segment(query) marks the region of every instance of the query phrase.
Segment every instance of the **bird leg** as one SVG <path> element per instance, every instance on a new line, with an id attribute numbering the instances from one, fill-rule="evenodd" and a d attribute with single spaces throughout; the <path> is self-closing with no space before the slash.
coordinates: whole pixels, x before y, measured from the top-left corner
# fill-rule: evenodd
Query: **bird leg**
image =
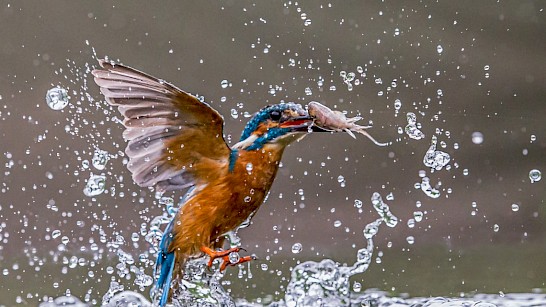
<path id="1" fill-rule="evenodd" d="M 206 246 L 203 246 L 199 249 L 210 257 L 209 261 L 207 265 L 209 268 L 212 267 L 213 261 L 218 258 L 222 258 L 223 261 L 220 267 L 220 271 L 224 270 L 229 266 L 233 266 L 253 260 L 257 259 L 254 255 L 241 257 L 238 254 L 238 252 L 243 248 L 236 247 L 225 250 L 216 251 Z M 231 253 L 237 253 L 235 258 L 230 257 Z"/>

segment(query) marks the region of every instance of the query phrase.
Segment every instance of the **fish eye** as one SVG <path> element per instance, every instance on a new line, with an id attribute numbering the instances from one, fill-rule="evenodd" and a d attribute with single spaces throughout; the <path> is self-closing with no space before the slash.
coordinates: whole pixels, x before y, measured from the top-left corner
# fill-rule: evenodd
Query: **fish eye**
<path id="1" fill-rule="evenodd" d="M 281 116 L 281 113 L 278 111 L 272 111 L 270 114 L 270 118 L 275 121 L 276 121 L 280 120 Z"/>

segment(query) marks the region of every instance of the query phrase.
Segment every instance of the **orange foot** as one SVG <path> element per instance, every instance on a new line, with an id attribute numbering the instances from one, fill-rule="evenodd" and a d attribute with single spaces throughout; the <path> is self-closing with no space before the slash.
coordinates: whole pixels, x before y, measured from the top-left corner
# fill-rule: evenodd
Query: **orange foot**
<path id="1" fill-rule="evenodd" d="M 207 265 L 209 268 L 212 267 L 213 261 L 218 258 L 222 258 L 223 261 L 220 267 L 220 271 L 225 270 L 228 265 L 233 266 L 253 260 L 257 258 L 254 256 L 248 256 L 240 257 L 237 255 L 234 259 L 230 259 L 230 253 L 237 253 L 242 249 L 238 247 L 231 248 L 227 250 L 216 251 L 206 246 L 203 246 L 199 249 L 210 257 L 209 261 Z"/>

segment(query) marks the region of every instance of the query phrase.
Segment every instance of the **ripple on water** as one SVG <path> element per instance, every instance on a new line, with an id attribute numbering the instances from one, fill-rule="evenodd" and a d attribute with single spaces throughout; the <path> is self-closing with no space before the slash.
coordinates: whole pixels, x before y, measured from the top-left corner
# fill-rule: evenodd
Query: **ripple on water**
<path id="1" fill-rule="evenodd" d="M 386 292 L 371 289 L 360 293 L 353 292 L 349 296 L 349 306 L 390 307 L 396 306 L 399 307 L 407 306 L 414 307 L 529 307 L 546 306 L 546 294 L 530 293 L 517 293 L 500 295 L 498 294 L 478 294 L 465 298 L 451 298 L 445 297 L 423 298 L 402 298 L 389 296 Z M 112 296 L 108 302 L 103 304 L 102 307 L 127 306 L 134 306 L 151 307 L 152 305 L 142 294 L 131 291 L 122 291 Z M 62 296 L 55 299 L 50 299 L 46 302 L 41 303 L 38 307 L 59 307 L 63 306 L 80 307 L 85 307 L 89 306 L 73 296 Z M 282 300 L 266 305 L 249 302 L 243 299 L 239 299 L 234 303 L 239 307 L 258 307 L 263 306 L 278 307 L 297 306 L 287 303 Z M 314 301 L 309 300 L 307 305 L 297 305 L 298 307 L 319 306 L 340 306 L 336 304 L 330 305 L 326 304 L 334 301 L 327 299 L 320 298 Z"/>

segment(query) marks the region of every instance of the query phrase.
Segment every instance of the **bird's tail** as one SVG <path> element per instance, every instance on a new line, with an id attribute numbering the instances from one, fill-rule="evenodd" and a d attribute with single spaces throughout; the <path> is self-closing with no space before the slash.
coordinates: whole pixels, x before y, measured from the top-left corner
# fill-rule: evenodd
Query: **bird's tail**
<path id="1" fill-rule="evenodd" d="M 168 301 L 172 282 L 174 269 L 176 262 L 176 253 L 173 251 L 169 251 L 169 246 L 173 239 L 173 234 L 172 232 L 175 219 L 173 219 L 166 228 L 159 245 L 159 252 L 154 270 L 154 274 L 157 278 L 156 282 L 150 293 L 153 299 L 156 295 L 160 293 L 159 306 L 164 307 Z"/>

